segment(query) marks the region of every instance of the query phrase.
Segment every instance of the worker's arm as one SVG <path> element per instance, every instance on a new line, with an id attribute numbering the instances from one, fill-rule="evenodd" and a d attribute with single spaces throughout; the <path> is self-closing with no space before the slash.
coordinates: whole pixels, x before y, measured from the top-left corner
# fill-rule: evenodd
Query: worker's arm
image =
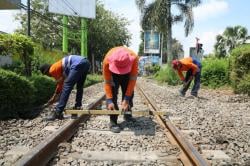
<path id="1" fill-rule="evenodd" d="M 103 65 L 103 69 L 104 85 L 104 90 L 106 95 L 106 99 L 108 104 L 111 103 L 113 103 L 112 98 L 113 100 L 112 89 L 112 75 L 109 69 L 109 65 L 106 58 L 105 57 Z"/>
<path id="2" fill-rule="evenodd" d="M 185 79 L 181 70 L 178 70 L 177 72 L 181 80 L 184 81 Z"/>
<path id="3" fill-rule="evenodd" d="M 138 74 L 138 58 L 137 56 L 132 65 L 132 67 L 131 71 L 129 75 L 129 80 L 127 88 L 124 99 L 123 98 L 121 109 L 124 111 L 128 111 L 129 107 L 129 101 L 131 98 L 133 93 L 137 78 Z"/>
<path id="4" fill-rule="evenodd" d="M 138 74 L 138 58 L 137 56 L 132 65 L 131 71 L 129 75 L 129 80 L 127 88 L 125 95 L 125 98 L 123 99 L 128 100 L 131 98 L 131 97 L 133 93 L 137 78 Z"/>
<path id="5" fill-rule="evenodd" d="M 62 64 L 61 60 L 55 63 L 51 66 L 49 71 L 49 75 L 55 79 L 57 84 L 56 87 L 56 89 L 53 95 L 47 103 L 49 105 L 53 104 L 54 102 L 58 101 L 60 95 L 62 90 L 63 86 L 64 79 L 62 71 Z"/>

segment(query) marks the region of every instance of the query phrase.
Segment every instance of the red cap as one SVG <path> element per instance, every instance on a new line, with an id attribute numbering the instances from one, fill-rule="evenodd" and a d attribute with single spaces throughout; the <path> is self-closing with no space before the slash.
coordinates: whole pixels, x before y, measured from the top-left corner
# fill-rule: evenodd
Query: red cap
<path id="1" fill-rule="evenodd" d="M 172 63 L 172 67 L 175 69 L 179 68 L 178 67 L 179 61 L 177 60 L 173 60 Z"/>

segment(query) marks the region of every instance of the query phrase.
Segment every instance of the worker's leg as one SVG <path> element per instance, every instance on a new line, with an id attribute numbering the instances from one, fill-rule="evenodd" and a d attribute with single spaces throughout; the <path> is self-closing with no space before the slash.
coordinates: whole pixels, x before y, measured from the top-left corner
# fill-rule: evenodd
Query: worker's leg
<path id="1" fill-rule="evenodd" d="M 125 74 L 127 75 L 122 75 L 120 81 L 120 83 L 122 91 L 122 100 L 124 99 L 127 89 L 129 81 L 129 74 Z M 133 91 L 131 98 L 129 100 L 129 110 L 127 110 L 131 112 L 132 111 L 131 109 L 133 106 L 133 101 L 134 93 Z M 124 120 L 129 121 L 135 121 L 135 119 L 133 119 L 131 114 L 129 115 L 124 115 Z"/>
<path id="2" fill-rule="evenodd" d="M 180 93 L 184 96 L 185 96 L 186 92 L 188 89 L 191 83 L 191 81 L 185 86 L 184 86 L 180 89 Z M 192 74 L 192 70 L 191 69 L 186 72 L 185 81 L 186 82 L 189 80 Z"/>
<path id="3" fill-rule="evenodd" d="M 113 83 L 112 88 L 113 101 L 115 109 L 115 110 L 119 110 L 118 103 L 117 104 L 118 95 L 119 85 L 120 87 L 119 82 L 119 77 L 116 75 L 112 74 Z M 111 124 L 117 125 L 117 123 L 118 115 L 110 115 L 110 120 Z"/>
<path id="4" fill-rule="evenodd" d="M 56 111 L 60 113 L 62 113 L 66 105 L 70 94 L 72 90 L 74 85 L 78 80 L 81 74 L 81 71 L 75 70 L 76 69 L 71 69 L 68 76 L 64 82 L 63 87 L 59 101 L 59 102 L 56 107 Z"/>
<path id="5" fill-rule="evenodd" d="M 78 81 L 77 82 L 76 88 L 77 90 L 75 104 L 75 108 L 78 108 L 82 106 L 82 105 L 83 89 L 86 78 L 90 67 L 90 65 L 88 61 L 84 59 L 82 64 L 79 67 L 79 68 L 81 72 L 81 74 Z"/>
<path id="6" fill-rule="evenodd" d="M 191 95 L 196 96 L 197 98 L 198 93 L 199 88 L 200 90 L 200 82 L 201 72 L 202 71 L 198 72 L 195 74 L 194 83 L 194 84 L 191 91 Z"/>

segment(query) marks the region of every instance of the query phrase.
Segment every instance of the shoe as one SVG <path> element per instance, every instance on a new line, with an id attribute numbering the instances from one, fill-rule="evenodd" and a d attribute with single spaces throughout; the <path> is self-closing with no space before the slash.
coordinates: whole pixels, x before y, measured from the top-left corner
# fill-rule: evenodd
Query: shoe
<path id="1" fill-rule="evenodd" d="M 71 119 L 77 119 L 78 118 L 78 114 L 72 114 L 71 117 Z"/>
<path id="2" fill-rule="evenodd" d="M 185 93 L 181 90 L 179 90 L 179 94 L 181 97 L 185 97 Z"/>
<path id="3" fill-rule="evenodd" d="M 76 110 L 82 110 L 84 109 L 80 106 L 75 106 L 71 109 Z M 78 118 L 78 114 L 72 114 L 71 117 L 71 119 L 77 119 Z"/>
<path id="4" fill-rule="evenodd" d="M 114 133 L 120 133 L 121 131 L 121 129 L 118 124 L 111 124 L 110 122 L 110 131 Z"/>
<path id="5" fill-rule="evenodd" d="M 197 97 L 199 96 L 196 94 L 191 94 L 192 96 Z"/>
<path id="6" fill-rule="evenodd" d="M 75 106 L 74 105 L 73 110 L 81 110 L 84 109 L 80 106 Z"/>
<path id="7" fill-rule="evenodd" d="M 136 121 L 132 116 L 131 114 L 127 114 L 127 116 L 125 113 L 124 118 L 123 116 L 124 121 L 129 122 L 135 122 Z"/>
<path id="8" fill-rule="evenodd" d="M 53 111 L 51 114 L 46 117 L 47 122 L 48 121 L 52 121 L 56 119 L 61 119 L 59 120 L 63 119 L 63 114 L 61 113 L 56 112 L 58 111 Z"/>

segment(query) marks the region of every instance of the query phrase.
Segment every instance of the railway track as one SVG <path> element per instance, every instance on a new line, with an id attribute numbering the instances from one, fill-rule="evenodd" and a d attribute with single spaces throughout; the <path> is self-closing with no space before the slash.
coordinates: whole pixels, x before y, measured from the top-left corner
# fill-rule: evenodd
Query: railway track
<path id="1" fill-rule="evenodd" d="M 208 165 L 208 164 L 191 144 L 187 142 L 178 130 L 174 126 L 168 118 L 158 115 L 139 116 L 135 117 L 136 122 L 124 122 L 121 115 L 118 120 L 123 131 L 118 134 L 111 133 L 108 128 L 109 118 L 108 116 L 81 115 L 78 119 L 71 119 L 64 125 L 31 150 L 19 160 L 16 163 L 16 165 L 46 165 L 48 162 L 48 165 L 177 165 Z M 149 111 L 160 111 L 156 104 L 150 98 L 148 94 L 145 94 L 141 88 L 137 85 L 134 101 L 133 112 L 151 109 Z M 100 108 L 103 104 L 104 96 L 102 96 L 91 104 L 86 107 L 90 110 Z"/>

